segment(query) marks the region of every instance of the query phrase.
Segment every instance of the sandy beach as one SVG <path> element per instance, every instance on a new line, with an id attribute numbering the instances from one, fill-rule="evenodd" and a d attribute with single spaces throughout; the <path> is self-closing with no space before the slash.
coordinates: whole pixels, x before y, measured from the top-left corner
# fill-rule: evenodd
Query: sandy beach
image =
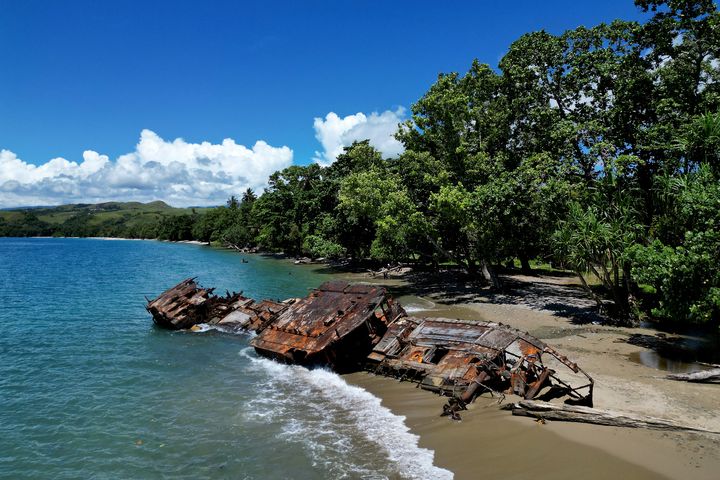
<path id="1" fill-rule="evenodd" d="M 435 450 L 436 465 L 453 471 L 457 479 L 478 478 L 482 475 L 507 478 L 589 478 L 632 478 L 715 479 L 720 468 L 720 435 L 683 434 L 559 422 L 540 423 L 499 410 L 496 400 L 486 394 L 476 400 L 463 415 L 461 423 L 439 417 L 445 399 L 417 388 L 414 384 L 362 373 L 345 376 L 349 382 L 362 386 L 383 399 L 383 403 L 395 413 L 405 416 L 412 431 L 420 436 L 420 445 Z M 669 419 L 686 425 L 720 432 L 718 385 L 669 381 L 663 378 L 667 371 L 636 361 L 644 356 L 654 354 L 650 350 L 626 342 L 632 336 L 656 336 L 658 331 L 647 328 L 624 328 L 604 325 L 592 318 L 593 304 L 576 285 L 572 277 L 525 277 L 518 275 L 508 279 L 512 284 L 511 293 L 496 294 L 468 285 L 458 285 L 448 288 L 399 280 L 384 281 L 412 311 L 412 315 L 496 321 L 530 332 L 569 356 L 595 378 L 595 407 Z M 504 403 L 517 400 L 509 395 Z M 361 280 L 360 276 L 353 274 L 351 280 Z"/>

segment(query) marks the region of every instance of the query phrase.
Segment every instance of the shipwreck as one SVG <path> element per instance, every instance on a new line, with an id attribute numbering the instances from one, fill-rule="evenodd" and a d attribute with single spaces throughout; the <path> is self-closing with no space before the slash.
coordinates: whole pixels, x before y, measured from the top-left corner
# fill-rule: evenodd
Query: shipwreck
<path id="1" fill-rule="evenodd" d="M 215 325 L 221 329 L 257 333 L 249 342 L 258 354 L 282 362 L 310 367 L 327 367 L 339 372 L 361 370 L 414 382 L 421 388 L 451 397 L 443 413 L 459 419 L 458 412 L 482 393 L 502 395 L 512 392 L 526 400 L 545 400 L 564 398 L 567 404 L 592 406 L 594 380 L 576 364 L 537 338 L 501 323 L 440 318 L 417 318 L 408 315 L 383 287 L 337 281 L 326 282 L 305 297 L 277 302 L 269 300 L 256 301 L 235 293 L 218 296 L 198 285 L 194 279 L 187 279 L 147 303 L 147 309 L 159 326 L 175 329 L 189 329 L 201 324 Z"/>
<path id="2" fill-rule="evenodd" d="M 189 278 L 166 291 L 154 300 L 147 299 L 146 309 L 152 316 L 154 322 L 159 326 L 171 329 L 188 329 L 201 324 L 221 326 L 233 331 L 259 331 L 279 313 L 285 310 L 294 299 L 282 303 L 265 300 L 259 302 L 243 296 L 242 293 L 228 293 L 224 296 L 213 295 L 214 289 L 206 289 L 201 287 L 196 283 L 194 278 Z"/>

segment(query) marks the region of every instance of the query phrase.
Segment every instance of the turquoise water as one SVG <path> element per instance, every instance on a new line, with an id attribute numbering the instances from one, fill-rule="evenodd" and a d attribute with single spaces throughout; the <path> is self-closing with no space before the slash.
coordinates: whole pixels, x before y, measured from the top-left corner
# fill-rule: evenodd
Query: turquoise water
<path id="1" fill-rule="evenodd" d="M 254 356 L 245 336 L 210 333 L 171 332 L 154 327 L 144 307 L 144 296 L 153 297 L 188 276 L 196 276 L 203 285 L 238 291 L 255 298 L 283 298 L 306 295 L 307 290 L 328 278 L 309 267 L 299 267 L 286 262 L 251 255 L 244 264 L 239 254 L 202 246 L 145 241 L 122 241 L 86 239 L 0 239 L 0 478 L 27 479 L 218 478 L 238 479 L 285 478 L 450 478 L 450 473 L 432 466 L 432 452 L 418 447 L 416 436 L 408 432 L 402 419 L 380 405 L 379 399 L 330 372 L 280 365 Z"/>

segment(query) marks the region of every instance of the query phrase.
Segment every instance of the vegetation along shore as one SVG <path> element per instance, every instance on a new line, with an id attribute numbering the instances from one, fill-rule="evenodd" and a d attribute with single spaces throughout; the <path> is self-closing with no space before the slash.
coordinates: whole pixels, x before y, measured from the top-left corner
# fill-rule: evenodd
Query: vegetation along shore
<path id="1" fill-rule="evenodd" d="M 505 287 L 501 292 L 488 287 L 478 288 L 465 278 L 444 274 L 435 276 L 410 274 L 400 279 L 384 279 L 360 273 L 336 274 L 348 281 L 365 281 L 385 285 L 394 292 L 401 304 L 418 317 L 441 317 L 501 322 L 534 335 L 578 361 L 595 379 L 595 404 L 598 408 L 643 417 L 653 417 L 704 430 L 720 431 L 720 422 L 716 414 L 720 407 L 715 384 L 678 382 L 665 378 L 669 373 L 710 369 L 709 362 L 719 363 L 717 336 L 698 331 L 679 334 L 662 331 L 651 325 L 621 327 L 608 324 L 596 314 L 593 300 L 584 290 L 578 279 L 565 273 L 545 271 L 531 276 L 509 271 L 499 274 Z M 456 480 L 477 478 L 478 472 L 510 478 L 524 478 L 531 467 L 538 478 L 574 478 L 580 469 L 587 478 L 607 478 L 615 474 L 640 478 L 714 478 L 720 465 L 720 435 L 619 428 L 553 421 L 535 423 L 499 410 L 498 399 L 486 393 L 469 406 L 462 422 L 448 422 L 436 413 L 445 400 L 422 391 L 409 382 L 400 382 L 363 373 L 346 375 L 347 380 L 379 395 L 393 412 L 407 417 L 408 426 L 421 437 L 421 445 L 436 451 L 436 465 L 453 470 Z M 478 463 L 478 449 L 482 450 L 482 457 L 500 460 Z M 500 404 L 513 403 L 517 398 L 509 394 Z M 508 452 L 523 452 L 508 463 Z"/>
<path id="2" fill-rule="evenodd" d="M 716 328 L 720 322 L 720 181 L 720 73 L 715 55 L 720 51 L 719 15 L 713 2 L 662 2 L 639 0 L 635 4 L 648 13 L 647 22 L 621 21 L 578 28 L 556 35 L 541 31 L 525 34 L 512 44 L 496 68 L 474 61 L 466 73 L 444 73 L 412 107 L 412 116 L 395 134 L 406 149 L 399 157 L 386 159 L 367 141 L 355 142 L 330 165 L 295 165 L 270 175 L 266 190 L 258 195 L 250 189 L 217 208 L 175 209 L 159 201 L 148 204 L 113 203 L 2 211 L 0 218 L 1 236 L 58 235 L 196 240 L 313 257 L 344 258 L 381 265 L 404 262 L 432 272 L 451 264 L 501 289 L 497 267 L 515 262 L 526 272 L 532 259 L 575 272 L 601 312 L 627 324 L 646 318 L 669 322 L 696 323 Z"/>
<path id="3" fill-rule="evenodd" d="M 294 2 L 189 2 L 181 8 L 120 2 L 49 2 L 42 8 L 0 4 L 12 52 L 0 103 L 13 111 L 0 129 L 8 129 L 0 149 L 0 258 L 3 267 L 0 381 L 0 478 L 284 478 L 541 479 L 720 479 L 720 11 L 717 0 L 627 0 L 623 2 L 527 2 L 523 5 L 395 2 L 316 2 L 299 6 Z M 141 127 L 138 143 L 128 152 L 127 143 Z"/>

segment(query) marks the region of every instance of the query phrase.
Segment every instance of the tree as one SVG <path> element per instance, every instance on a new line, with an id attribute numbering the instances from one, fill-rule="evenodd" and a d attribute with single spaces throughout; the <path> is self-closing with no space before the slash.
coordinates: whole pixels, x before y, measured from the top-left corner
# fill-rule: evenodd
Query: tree
<path id="1" fill-rule="evenodd" d="M 239 207 L 239 202 L 236 196 L 232 195 L 228 200 L 226 203 L 228 209 L 234 210 Z"/>
<path id="2" fill-rule="evenodd" d="M 370 143 L 368 139 L 361 141 L 354 141 L 349 147 L 345 147 L 342 154 L 338 155 L 337 159 L 326 170 L 325 174 L 330 180 L 339 181 L 354 173 L 367 171 L 375 167 L 381 168 L 385 165 L 381 155 Z"/>
<path id="3" fill-rule="evenodd" d="M 585 287 L 590 290 L 583 276 L 584 272 L 590 272 L 598 279 L 614 301 L 616 311 L 612 313 L 625 320 L 633 314 L 631 297 L 632 289 L 631 265 L 628 261 L 628 251 L 640 240 L 643 230 L 640 213 L 642 201 L 637 192 L 632 186 L 624 184 L 626 180 L 618 171 L 623 171 L 612 164 L 607 165 L 603 174 L 595 184 L 587 200 L 583 203 L 575 201 L 570 204 L 567 216 L 561 220 L 553 238 L 557 257 L 574 270 Z M 601 307 L 599 298 L 595 297 Z"/>
<path id="4" fill-rule="evenodd" d="M 629 254 L 632 265 L 632 272 L 639 282 L 651 287 L 657 301 L 651 308 L 651 313 L 658 318 L 675 321 L 688 321 L 720 325 L 720 272 L 717 267 L 720 262 L 720 183 L 709 165 L 701 165 L 698 170 L 674 177 L 668 176 L 658 179 L 656 193 L 658 204 L 662 205 L 664 214 L 657 217 L 652 228 L 654 238 L 650 238 L 648 243 L 634 245 Z"/>
<path id="5" fill-rule="evenodd" d="M 267 189 L 258 199 L 252 202 L 252 215 L 258 226 L 257 242 L 265 248 L 281 250 L 291 254 L 298 254 L 303 252 L 304 237 L 317 231 L 319 218 L 335 206 L 337 191 L 332 186 L 334 182 L 328 179 L 323 167 L 316 164 L 306 166 L 291 166 L 270 176 Z"/>
<path id="6" fill-rule="evenodd" d="M 370 247 L 375 237 L 376 231 L 375 221 L 380 217 L 384 201 L 388 194 L 399 188 L 399 182 L 397 178 L 389 174 L 383 169 L 377 167 L 365 172 L 353 173 L 344 178 L 340 184 L 338 207 L 336 211 L 341 227 L 340 242 L 352 257 L 358 259 L 367 258 L 370 254 Z"/>

